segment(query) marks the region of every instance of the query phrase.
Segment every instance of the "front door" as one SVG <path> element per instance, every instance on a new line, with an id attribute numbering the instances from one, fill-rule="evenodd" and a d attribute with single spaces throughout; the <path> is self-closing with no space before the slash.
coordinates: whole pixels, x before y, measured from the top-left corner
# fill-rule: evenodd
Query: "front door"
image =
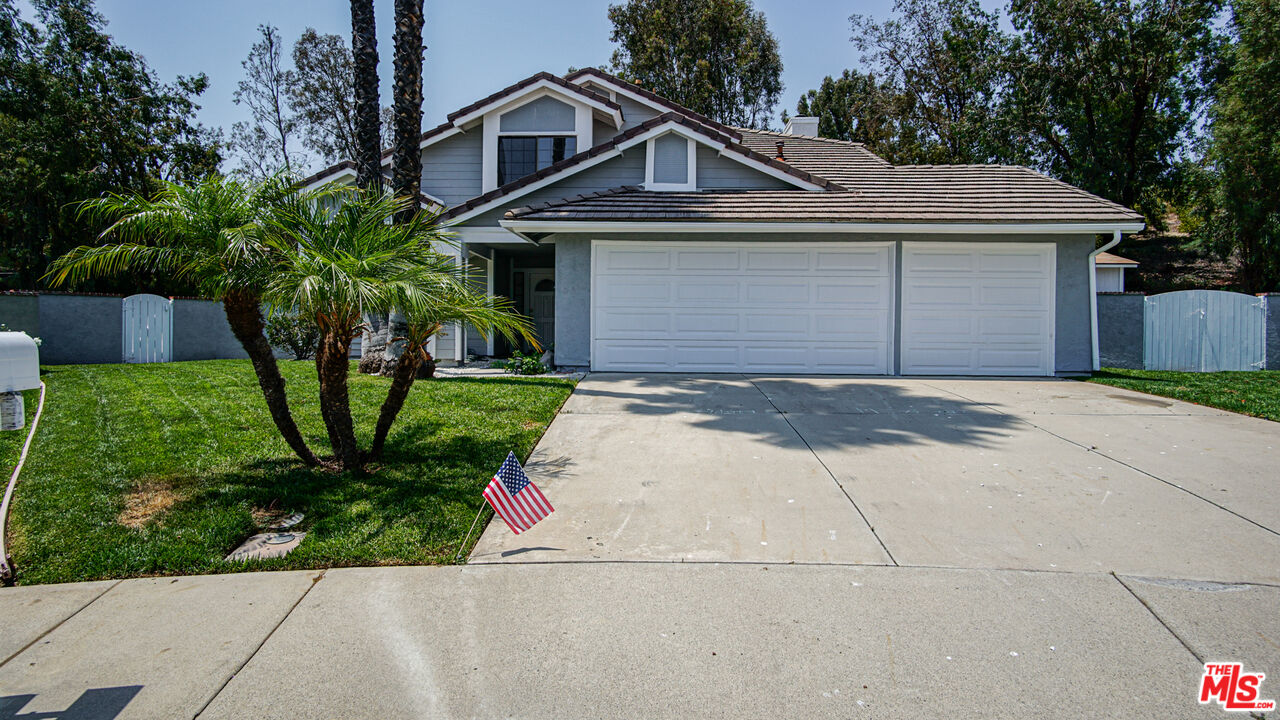
<path id="1" fill-rule="evenodd" d="M 526 275 L 526 290 L 528 294 L 526 304 L 535 327 L 535 332 L 544 350 L 550 348 L 554 340 L 555 296 L 554 270 L 544 270 L 542 271 L 528 271 Z"/>

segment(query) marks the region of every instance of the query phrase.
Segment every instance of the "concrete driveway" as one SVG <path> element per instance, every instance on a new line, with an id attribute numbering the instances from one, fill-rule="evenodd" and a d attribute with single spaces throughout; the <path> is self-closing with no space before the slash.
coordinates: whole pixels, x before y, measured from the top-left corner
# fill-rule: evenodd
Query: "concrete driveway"
<path id="1" fill-rule="evenodd" d="M 1280 497 L 1276 480 L 1280 457 L 1280 424 L 1094 384 L 1062 380 L 923 379 L 592 374 L 581 383 L 534 452 L 528 470 L 557 508 L 555 515 L 518 537 L 499 522 L 490 524 L 471 557 L 476 563 L 613 560 L 855 564 L 1115 573 L 1136 576 L 1234 582 L 1280 583 Z"/>

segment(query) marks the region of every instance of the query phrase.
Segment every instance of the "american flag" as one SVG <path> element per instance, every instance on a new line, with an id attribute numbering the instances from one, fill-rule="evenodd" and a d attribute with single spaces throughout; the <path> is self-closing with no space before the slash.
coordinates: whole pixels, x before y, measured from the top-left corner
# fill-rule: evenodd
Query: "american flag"
<path id="1" fill-rule="evenodd" d="M 513 453 L 509 452 L 508 456 L 499 470 L 486 487 L 483 494 L 496 513 L 504 520 L 513 533 L 518 534 L 528 529 L 555 510 L 537 487 L 527 476 Z"/>

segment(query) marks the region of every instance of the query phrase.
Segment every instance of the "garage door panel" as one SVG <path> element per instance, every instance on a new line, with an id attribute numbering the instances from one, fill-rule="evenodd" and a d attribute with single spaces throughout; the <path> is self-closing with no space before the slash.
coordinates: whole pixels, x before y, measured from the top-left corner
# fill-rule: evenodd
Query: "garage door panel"
<path id="1" fill-rule="evenodd" d="M 1033 275 L 1042 277 L 1048 270 L 1048 261 L 1045 255 L 1022 252 L 1002 252 L 998 250 L 990 250 L 979 253 L 978 258 L 978 270 L 983 273 L 1014 274 L 1025 276 Z"/>
<path id="2" fill-rule="evenodd" d="M 602 331 L 611 335 L 639 337 L 658 337 L 670 331 L 671 321 L 670 315 L 666 313 L 657 314 L 640 311 L 628 311 L 610 310 L 600 314 L 599 318 L 601 322 Z"/>
<path id="3" fill-rule="evenodd" d="M 717 303 L 724 304 L 741 302 L 741 290 L 740 283 L 736 281 L 698 280 L 679 280 L 676 284 L 676 298 L 683 303 Z"/>
<path id="4" fill-rule="evenodd" d="M 802 280 L 788 282 L 774 282 L 762 281 L 748 283 L 745 289 L 745 300 L 749 303 L 776 304 L 809 304 L 811 300 L 811 286 L 809 282 Z"/>
<path id="5" fill-rule="evenodd" d="M 1035 307 L 1044 307 L 1044 284 L 1001 284 L 985 282 L 981 286 L 978 295 L 978 304 L 984 307 L 1001 306 L 1010 308 Z"/>
<path id="6" fill-rule="evenodd" d="M 965 243 L 943 248 L 934 243 L 907 243 L 903 245 L 903 289 L 901 371 L 905 374 L 1052 375 L 1053 370 L 1055 244 L 1049 243 Z"/>
<path id="7" fill-rule="evenodd" d="M 918 248 L 915 252 L 908 254 L 904 253 L 903 266 L 904 272 L 919 273 L 935 273 L 944 275 L 971 272 L 974 268 L 975 259 L 971 253 L 964 251 L 945 249 L 926 249 Z"/>
<path id="8" fill-rule="evenodd" d="M 923 307 L 969 305 L 973 303 L 976 290 L 972 285 L 920 281 L 910 286 L 904 286 L 903 295 L 903 308 L 919 306 Z"/>
<path id="9" fill-rule="evenodd" d="M 824 305 L 843 305 L 879 307 L 889 292 L 889 283 L 887 278 L 879 281 L 853 280 L 839 280 L 835 279 L 815 281 L 814 300 Z"/>
<path id="10" fill-rule="evenodd" d="M 724 335 L 733 336 L 740 332 L 742 323 L 740 314 L 734 313 L 691 312 L 678 312 L 673 316 L 672 328 L 676 336 L 689 336 L 694 337 Z"/>
<path id="11" fill-rule="evenodd" d="M 593 369 L 626 371 L 887 373 L 891 365 L 892 249 L 888 243 L 753 243 L 597 242 L 593 267 Z M 639 260 L 617 251 L 641 244 L 647 253 L 662 252 L 669 257 L 664 269 L 644 270 L 642 264 L 659 268 L 665 263 L 648 257 Z M 617 283 L 652 284 L 671 288 L 669 292 L 630 290 L 618 294 L 608 289 Z"/>
<path id="12" fill-rule="evenodd" d="M 740 253 L 732 250 L 688 250 L 674 252 L 675 263 L 673 268 L 679 271 L 734 270 L 740 269 L 741 263 Z"/>
<path id="13" fill-rule="evenodd" d="M 763 271 L 771 273 L 776 273 L 780 271 L 805 271 L 810 269 L 811 261 L 811 255 L 808 251 L 785 250 L 745 250 L 744 254 L 746 259 L 745 264 L 746 269 L 753 271 Z"/>
<path id="14" fill-rule="evenodd" d="M 814 269 L 821 272 L 851 273 L 856 275 L 878 277 L 887 277 L 890 270 L 890 252 L 888 247 L 842 250 L 820 250 L 814 254 Z"/>
<path id="15" fill-rule="evenodd" d="M 669 253 L 662 251 L 645 249 L 614 247 L 605 248 L 601 256 L 601 263 L 604 268 L 610 271 L 638 271 L 665 270 L 670 269 L 671 263 L 671 257 Z"/>
<path id="16" fill-rule="evenodd" d="M 652 283 L 620 279 L 601 289 L 604 305 L 611 306 L 622 304 L 667 304 L 671 298 L 671 287 L 669 282 L 662 282 Z"/>

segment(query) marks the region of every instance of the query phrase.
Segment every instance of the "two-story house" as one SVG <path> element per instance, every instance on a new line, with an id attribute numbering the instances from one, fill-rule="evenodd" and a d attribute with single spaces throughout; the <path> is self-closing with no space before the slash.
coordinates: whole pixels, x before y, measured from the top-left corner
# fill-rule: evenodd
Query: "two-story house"
<path id="1" fill-rule="evenodd" d="M 796 117 L 782 133 L 725 126 L 607 73 L 590 68 L 561 77 L 542 72 L 458 110 L 422 135 L 422 202 L 439 208 L 457 233 L 460 251 L 490 292 L 511 298 L 535 322 L 542 343 L 553 345 L 556 365 L 610 371 L 1008 375 L 1049 375 L 1090 371 L 1097 363 L 1093 261 L 1102 235 L 1106 248 L 1144 226 L 1140 214 L 1025 168 L 1008 166 L 893 166 L 856 143 L 816 138 L 816 119 Z M 435 344 L 440 360 L 507 353 L 505 344 L 457 327 Z M 311 184 L 353 181 L 354 164 L 345 161 L 308 179 Z"/>

